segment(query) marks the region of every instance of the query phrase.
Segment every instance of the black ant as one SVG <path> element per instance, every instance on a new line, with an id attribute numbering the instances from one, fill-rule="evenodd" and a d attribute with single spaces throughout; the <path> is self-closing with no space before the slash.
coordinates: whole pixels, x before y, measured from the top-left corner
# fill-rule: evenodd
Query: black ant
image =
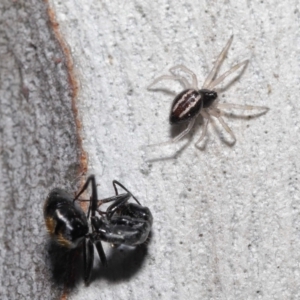
<path id="1" fill-rule="evenodd" d="M 134 246 L 144 243 L 147 239 L 151 230 L 153 219 L 151 212 L 147 207 L 142 206 L 138 200 L 133 196 L 131 192 L 120 183 L 114 179 L 113 184 L 116 195 L 102 200 L 98 200 L 95 176 L 91 174 L 75 198 L 63 190 L 56 188 L 51 191 L 46 200 L 44 207 L 44 216 L 47 229 L 52 238 L 60 245 L 70 249 L 74 249 L 83 244 L 84 269 L 84 280 L 86 285 L 89 284 L 94 258 L 94 245 L 95 245 L 101 261 L 104 266 L 107 262 L 105 253 L 102 246 L 102 241 L 108 242 L 117 245 L 123 244 L 127 245 Z M 87 189 L 90 182 L 92 186 L 92 194 L 90 200 L 81 200 L 77 198 Z M 87 215 L 75 201 L 90 201 Z M 99 208 L 103 203 L 113 202 L 105 211 L 101 211 Z M 117 185 L 126 191 L 126 193 L 118 194 Z M 127 203 L 131 196 L 137 203 Z M 91 231 L 88 224 L 89 220 L 91 224 Z"/>

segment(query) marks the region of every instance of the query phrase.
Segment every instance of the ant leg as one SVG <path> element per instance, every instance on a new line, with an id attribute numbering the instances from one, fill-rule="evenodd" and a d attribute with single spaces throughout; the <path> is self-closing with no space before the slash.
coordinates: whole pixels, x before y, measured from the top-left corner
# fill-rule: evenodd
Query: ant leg
<path id="1" fill-rule="evenodd" d="M 183 77 L 178 76 L 166 75 L 162 75 L 154 80 L 147 88 L 147 90 L 151 90 L 153 85 L 154 85 L 160 81 L 165 80 L 174 80 L 178 81 L 182 84 L 185 89 L 187 89 L 191 86 L 190 85 L 187 80 Z"/>
<path id="2" fill-rule="evenodd" d="M 196 90 L 198 90 L 198 83 L 197 78 L 194 72 L 193 72 L 185 66 L 183 65 L 177 65 L 173 67 L 169 70 L 173 75 L 175 75 L 174 72 L 175 69 L 180 69 L 188 74 L 192 77 L 192 88 Z"/>
<path id="3" fill-rule="evenodd" d="M 141 205 L 140 203 L 134 195 L 124 186 L 119 182 L 117 180 L 113 180 L 113 184 L 115 191 L 116 195 L 118 195 L 118 191 L 117 190 L 116 185 L 118 185 L 133 197 L 138 204 Z"/>
<path id="4" fill-rule="evenodd" d="M 106 211 L 107 218 L 108 220 L 111 219 L 114 213 L 128 201 L 131 196 L 131 194 L 127 193 L 126 194 L 118 195 L 117 194 L 115 202 L 108 207 Z"/>
<path id="5" fill-rule="evenodd" d="M 224 109 L 233 109 L 250 110 L 254 110 L 256 109 L 261 110 L 259 109 L 268 111 L 269 109 L 268 107 L 264 106 L 258 106 L 246 105 L 242 105 L 230 103 L 219 103 L 218 105 L 217 103 L 217 108 Z"/>
<path id="6" fill-rule="evenodd" d="M 111 219 L 115 212 L 126 203 L 129 199 L 131 197 L 141 206 L 140 202 L 137 199 L 128 189 L 119 182 L 115 180 L 113 181 L 113 185 L 116 195 L 116 196 L 106 199 L 102 200 L 103 203 L 106 202 L 114 201 L 114 203 L 109 206 L 106 211 L 107 219 Z M 126 194 L 122 194 L 120 195 L 118 194 L 117 185 L 119 186 L 127 192 Z"/>
<path id="7" fill-rule="evenodd" d="M 107 263 L 107 261 L 105 253 L 103 249 L 103 248 L 102 244 L 100 240 L 96 240 L 98 241 L 94 242 L 95 245 L 100 259 L 103 266 L 105 266 Z"/>
<path id="8" fill-rule="evenodd" d="M 83 249 L 83 253 L 84 267 L 84 279 L 86 282 L 86 278 L 89 277 L 85 274 L 87 274 L 87 253 L 86 244 L 86 240 L 85 238 L 82 245 Z"/>
<path id="9" fill-rule="evenodd" d="M 195 122 L 195 119 L 197 118 L 195 118 L 191 120 L 188 125 L 186 129 L 177 136 L 169 141 L 161 143 L 148 145 L 147 147 L 152 147 L 161 145 L 165 145 L 175 143 L 177 142 L 190 132 L 190 131 L 192 128 Z"/>
<path id="10" fill-rule="evenodd" d="M 123 198 L 125 194 L 122 194 L 118 195 L 117 193 L 117 195 L 107 198 L 99 200 L 98 201 L 98 207 L 105 203 L 107 203 L 115 201 L 119 201 L 119 199 Z"/>
<path id="11" fill-rule="evenodd" d="M 88 211 L 87 217 L 88 219 L 91 211 L 91 215 L 94 216 L 97 209 L 98 196 L 97 195 L 97 188 L 96 184 L 95 177 L 94 175 L 90 175 L 83 186 L 79 193 L 76 196 L 73 201 L 74 202 L 78 199 L 81 194 L 86 190 L 90 182 L 91 182 L 92 188 L 92 193 L 90 205 Z"/>
<path id="12" fill-rule="evenodd" d="M 84 249 L 83 251 L 84 261 L 84 277 L 85 285 L 89 285 L 91 274 L 92 269 L 93 265 L 94 255 L 94 250 L 92 241 L 89 239 L 88 239 L 87 243 L 85 238 L 83 245 Z"/>
<path id="13" fill-rule="evenodd" d="M 220 83 L 227 77 L 230 75 L 242 66 L 246 67 L 249 61 L 250 60 L 246 60 L 242 62 L 237 64 L 234 66 L 229 70 L 219 77 L 209 84 L 207 88 L 211 90 Z"/>
<path id="14" fill-rule="evenodd" d="M 90 175 L 87 179 L 85 183 L 80 191 L 76 196 L 73 201 L 77 200 L 82 193 L 86 190 L 90 182 L 92 182 L 92 186 L 93 184 L 93 182 L 96 186 L 95 181 L 95 177 L 94 175 Z"/>
<path id="15" fill-rule="evenodd" d="M 206 79 L 204 83 L 203 88 L 208 88 L 210 85 L 223 61 L 226 55 L 231 44 L 233 39 L 233 34 L 219 55 L 212 69 Z"/>
<path id="16" fill-rule="evenodd" d="M 207 132 L 208 124 L 210 120 L 210 115 L 203 111 L 201 113 L 203 117 L 205 123 L 200 137 L 196 143 L 195 144 L 196 148 L 197 146 L 203 139 L 206 136 Z"/>

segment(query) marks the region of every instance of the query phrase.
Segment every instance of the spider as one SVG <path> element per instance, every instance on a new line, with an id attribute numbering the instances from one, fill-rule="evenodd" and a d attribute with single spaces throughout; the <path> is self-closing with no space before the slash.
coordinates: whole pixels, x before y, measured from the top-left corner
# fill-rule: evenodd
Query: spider
<path id="1" fill-rule="evenodd" d="M 200 115 L 203 117 L 204 123 L 204 127 L 201 135 L 195 145 L 196 147 L 203 139 L 207 133 L 207 128 L 212 116 L 218 119 L 223 128 L 229 133 L 233 140 L 232 144 L 236 143 L 236 137 L 232 131 L 222 118 L 223 112 L 219 109 L 235 109 L 248 110 L 259 109 L 268 110 L 268 107 L 260 106 L 242 105 L 230 103 L 220 103 L 217 101 L 218 95 L 215 89 L 215 87 L 223 81 L 227 77 L 238 69 L 247 65 L 250 60 L 245 60 L 237 64 L 216 79 L 217 72 L 225 58 L 234 36 L 232 35 L 224 48 L 219 55 L 212 69 L 208 75 L 203 85 L 202 89 L 198 89 L 198 81 L 196 75 L 184 65 L 176 65 L 169 70 L 172 75 L 163 75 L 155 79 L 149 87 L 148 85 L 148 90 L 151 90 L 153 85 L 163 80 L 172 80 L 179 81 L 185 89 L 176 96 L 173 102 L 169 119 L 171 125 L 183 123 L 188 123 L 187 128 L 174 138 L 167 142 L 158 144 L 148 145 L 151 146 L 173 143 L 177 142 L 190 132 L 195 122 L 196 118 Z M 176 75 L 174 70 L 179 70 L 191 76 L 192 80 L 191 84 L 185 77 Z"/>
<path id="2" fill-rule="evenodd" d="M 102 200 L 98 200 L 95 176 L 91 174 L 75 198 L 63 190 L 56 188 L 49 193 L 44 206 L 44 216 L 47 229 L 51 237 L 60 245 L 66 248 L 73 249 L 83 245 L 84 268 L 84 280 L 86 285 L 89 285 L 91 275 L 94 257 L 94 245 L 95 245 L 102 264 L 105 265 L 107 260 L 101 241 L 108 242 L 117 245 L 124 244 L 134 246 L 144 243 L 147 239 L 151 230 L 153 219 L 151 212 L 147 207 L 142 206 L 127 188 L 114 179 L 113 184 L 116 195 Z M 85 191 L 91 182 L 92 188 L 92 194 L 90 200 L 78 200 L 79 196 Z M 77 203 L 79 201 L 90 201 L 87 216 Z M 104 212 L 100 210 L 101 204 L 113 202 Z M 118 194 L 117 185 L 126 191 L 126 193 Z M 127 203 L 131 196 L 137 203 Z M 89 228 L 89 221 L 91 224 L 91 231 Z"/>

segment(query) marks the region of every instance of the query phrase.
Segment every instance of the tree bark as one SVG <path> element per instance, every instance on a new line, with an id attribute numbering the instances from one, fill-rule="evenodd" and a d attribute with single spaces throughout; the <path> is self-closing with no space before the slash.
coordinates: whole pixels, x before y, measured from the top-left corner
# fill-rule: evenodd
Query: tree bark
<path id="1" fill-rule="evenodd" d="M 0 193 L 0 224 L 1 228 L 0 259 L 1 280 L 0 299 L 46 299 L 57 298 L 60 294 L 63 286 L 56 283 L 53 278 L 47 245 L 47 237 L 43 217 L 43 204 L 48 192 L 54 187 L 60 186 L 70 190 L 76 185 L 74 181 L 81 168 L 80 140 L 78 138 L 74 113 L 74 102 L 75 91 L 70 78 L 68 62 L 60 44 L 53 32 L 53 21 L 49 20 L 47 3 L 36 0 L 16 1 L 2 0 L 0 4 L 0 137 L 0 172 L 1 176 Z"/>

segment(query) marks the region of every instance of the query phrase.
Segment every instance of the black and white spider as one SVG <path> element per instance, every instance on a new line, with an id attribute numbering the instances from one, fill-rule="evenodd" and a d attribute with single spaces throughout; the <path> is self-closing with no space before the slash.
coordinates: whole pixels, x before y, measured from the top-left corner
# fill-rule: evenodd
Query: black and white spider
<path id="1" fill-rule="evenodd" d="M 201 135 L 195 145 L 197 146 L 203 139 L 206 136 L 208 124 L 212 116 L 218 119 L 223 128 L 229 133 L 233 140 L 232 145 L 236 142 L 235 135 L 222 118 L 223 113 L 220 109 L 232 109 L 251 110 L 255 109 L 268 111 L 268 107 L 235 104 L 231 103 L 220 103 L 217 101 L 218 95 L 215 87 L 223 81 L 227 77 L 238 69 L 247 65 L 249 60 L 242 61 L 217 78 L 216 77 L 218 71 L 225 58 L 233 39 L 232 35 L 217 59 L 212 69 L 208 75 L 201 89 L 198 88 L 198 81 L 196 75 L 184 65 L 176 65 L 169 70 L 172 75 L 163 75 L 154 80 L 152 84 L 148 88 L 150 91 L 155 84 L 163 80 L 175 80 L 180 82 L 185 89 L 177 95 L 174 100 L 172 106 L 169 120 L 171 124 L 188 123 L 187 127 L 177 136 L 168 142 L 151 145 L 152 146 L 177 142 L 190 132 L 195 122 L 196 118 L 200 115 L 204 118 L 204 127 Z M 191 84 L 185 77 L 176 75 L 175 70 L 181 71 L 191 76 L 192 80 Z"/>

